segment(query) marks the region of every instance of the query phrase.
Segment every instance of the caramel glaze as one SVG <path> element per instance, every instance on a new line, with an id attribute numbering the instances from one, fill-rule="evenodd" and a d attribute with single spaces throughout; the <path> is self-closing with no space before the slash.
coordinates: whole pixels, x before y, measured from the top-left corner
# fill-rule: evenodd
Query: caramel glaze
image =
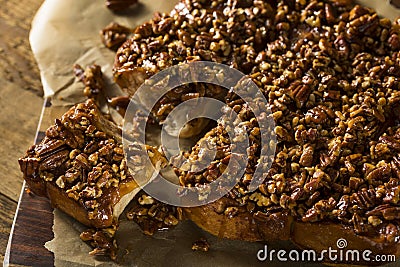
<path id="1" fill-rule="evenodd" d="M 137 183 L 135 182 L 133 178 L 128 178 L 124 181 L 120 183 L 119 188 L 111 187 L 104 191 L 99 203 L 98 213 L 96 214 L 95 218 L 89 219 L 88 214 L 88 209 L 81 205 L 76 201 L 68 197 L 66 193 L 60 190 L 54 182 L 47 183 L 42 179 L 30 179 L 29 177 L 25 177 L 26 183 L 35 195 L 42 197 L 45 197 L 49 199 L 52 207 L 62 210 L 69 215 L 85 225 L 96 228 L 105 228 L 117 224 L 118 218 L 113 217 L 114 206 L 120 201 L 122 197 L 138 187 Z"/>

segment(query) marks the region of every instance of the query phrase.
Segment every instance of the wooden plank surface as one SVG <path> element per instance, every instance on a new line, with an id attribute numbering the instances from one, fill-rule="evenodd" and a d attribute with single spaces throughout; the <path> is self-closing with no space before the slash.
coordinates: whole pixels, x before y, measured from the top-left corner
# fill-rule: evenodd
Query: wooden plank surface
<path id="1" fill-rule="evenodd" d="M 25 186 L 19 200 L 19 205 L 14 220 L 14 226 L 8 246 L 5 263 L 10 264 L 10 266 L 53 266 L 54 262 L 54 255 L 44 247 L 45 243 L 53 239 L 53 233 L 52 229 L 53 223 L 53 209 L 50 205 L 47 199 L 36 196 L 30 192 Z M 44 102 L 40 124 L 35 141 L 36 145 L 44 138 L 46 129 L 53 124 L 55 118 L 60 117 L 69 107 L 52 107 L 50 100 Z"/>
<path id="2" fill-rule="evenodd" d="M 10 231 L 10 227 L 12 223 L 13 219 L 13 213 L 10 212 L 10 210 L 14 211 L 15 210 L 17 206 L 15 202 L 10 200 L 10 199 L 1 194 L 0 195 L 0 208 L 1 206 L 0 213 L 0 248 L 5 249 L 1 252 L 4 253 L 7 243 Z"/>
<path id="3" fill-rule="evenodd" d="M 54 258 L 53 254 L 47 250 L 44 246 L 45 243 L 53 238 L 52 226 L 53 224 L 53 210 L 47 200 L 28 193 L 25 189 L 22 194 L 18 213 L 15 224 L 9 251 L 10 254 L 8 258 L 10 265 L 31 266 L 53 266 Z"/>
<path id="4" fill-rule="evenodd" d="M 42 88 L 38 69 L 30 49 L 28 38 L 30 23 L 41 1 L 27 0 L 20 1 L 16 0 L 0 0 L 0 75 L 1 85 L 0 108 L 1 112 L 0 121 L 0 138 L 2 141 L 0 148 L 1 155 L 7 155 L 6 158 L 1 157 L 0 172 L 2 175 L 2 182 L 0 186 L 0 192 L 16 202 L 18 199 L 22 181 L 17 162 L 18 158 L 23 155 L 28 146 L 33 143 L 37 125 L 40 114 L 43 101 L 42 97 Z M 19 11 L 13 10 L 18 7 Z M 21 6 L 24 2 L 26 6 Z"/>
<path id="5" fill-rule="evenodd" d="M 50 241 L 53 237 L 52 224 L 53 226 L 53 209 L 50 205 L 47 199 L 32 194 L 24 183 L 21 193 L 18 206 L 16 210 L 16 214 L 14 218 L 14 227 L 11 231 L 11 235 L 5 257 L 5 264 L 10 264 L 10 266 L 54 266 L 54 255 L 44 247 L 45 242 Z M 34 143 L 39 143 L 44 137 L 44 129 L 48 127 L 52 120 L 51 109 L 49 111 L 50 101 L 46 101 L 43 106 L 42 117 Z"/>
<path id="6" fill-rule="evenodd" d="M 14 228 L 11 234 L 5 259 L 5 263 L 10 264 L 10 266 L 53 266 L 54 260 L 53 253 L 49 252 L 44 246 L 46 242 L 53 239 L 53 233 L 52 229 L 53 223 L 53 209 L 50 205 L 48 200 L 34 195 L 25 187 L 19 199 L 19 205 L 14 220 Z M 35 142 L 37 144 L 44 138 L 46 129 L 54 123 L 54 119 L 60 117 L 69 107 L 57 107 L 51 106 L 50 100 L 46 100 L 43 105 L 42 115 Z"/>
<path id="7" fill-rule="evenodd" d="M 1 181 L 0 186 L 0 262 L 4 260 L 4 255 L 22 183 L 22 179 L 17 162 L 18 158 L 24 154 L 26 150 L 33 142 L 43 102 L 39 71 L 30 49 L 28 36 L 32 19 L 43 0 L 0 0 L 0 79 L 1 83 L 0 90 L 0 138 L 1 142 L 0 149 L 0 177 Z"/>

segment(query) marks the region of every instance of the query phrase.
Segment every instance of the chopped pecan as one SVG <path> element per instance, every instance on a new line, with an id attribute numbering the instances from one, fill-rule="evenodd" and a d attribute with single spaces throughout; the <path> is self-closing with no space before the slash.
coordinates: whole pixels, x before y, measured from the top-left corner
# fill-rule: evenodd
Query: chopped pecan
<path id="1" fill-rule="evenodd" d="M 357 205 L 362 208 L 365 209 L 367 209 L 373 207 L 376 203 L 376 196 L 375 191 L 376 190 L 363 188 L 360 192 L 354 193 L 350 196 L 350 202 Z"/>
<path id="2" fill-rule="evenodd" d="M 397 151 L 400 152 L 400 140 L 395 139 L 394 137 L 388 136 L 381 136 L 379 139 L 379 141 L 387 145 L 388 147 Z"/>
<path id="3" fill-rule="evenodd" d="M 115 260 L 117 256 L 117 244 L 115 238 L 116 227 L 111 228 L 97 229 L 89 229 L 80 233 L 80 237 L 83 241 L 87 242 L 92 246 L 93 250 L 88 254 L 93 255 L 104 255 L 108 256 L 112 259 Z"/>
<path id="4" fill-rule="evenodd" d="M 400 179 L 400 156 L 395 156 L 391 162 L 391 168 L 393 173 L 396 177 Z"/>
<path id="5" fill-rule="evenodd" d="M 308 84 L 299 84 L 299 85 L 292 89 L 291 94 L 292 98 L 297 102 L 297 106 L 300 107 L 304 106 L 304 105 L 308 99 L 312 91 L 312 90 Z"/>
<path id="6" fill-rule="evenodd" d="M 121 46 L 127 39 L 130 33 L 131 35 L 132 31 L 132 30 L 127 27 L 126 27 L 114 22 L 112 22 L 103 29 L 102 29 L 100 33 L 102 42 L 106 47 L 110 49 L 115 50 Z"/>
<path id="7" fill-rule="evenodd" d="M 143 192 L 140 192 L 135 198 L 132 204 L 132 206 L 126 214 L 127 218 L 135 222 L 140 226 L 144 233 L 148 235 L 152 235 L 159 230 L 172 227 L 177 225 L 181 219 L 181 213 L 180 209 L 163 203 L 156 200 L 152 198 Z"/>
<path id="8" fill-rule="evenodd" d="M 48 156 L 41 160 L 41 165 L 40 163 L 39 171 L 54 170 L 60 167 L 68 159 L 69 151 L 67 150 L 62 150 L 60 151 L 55 153 Z"/>
<path id="9" fill-rule="evenodd" d="M 389 164 L 384 164 L 384 165 L 380 167 L 375 169 L 369 173 L 366 177 L 366 179 L 369 183 L 373 184 L 380 181 L 386 181 L 391 177 L 392 173 L 391 165 Z"/>
<path id="10" fill-rule="evenodd" d="M 398 242 L 399 238 L 400 232 L 399 226 L 395 225 L 391 223 L 389 223 L 385 228 L 384 232 L 383 233 L 384 237 L 387 241 L 391 243 L 396 242 Z"/>
<path id="11" fill-rule="evenodd" d="M 114 11 L 120 11 L 125 10 L 131 6 L 132 5 L 136 4 L 139 1 L 137 0 L 106 0 L 105 3 L 106 7 Z"/>
<path id="12" fill-rule="evenodd" d="M 306 145 L 300 158 L 299 163 L 303 166 L 309 167 L 312 165 L 313 161 L 314 149 L 312 146 L 308 145 Z"/>
<path id="13" fill-rule="evenodd" d="M 200 251 L 207 252 L 209 250 L 210 246 L 210 245 L 206 239 L 204 238 L 202 238 L 196 241 L 192 244 L 192 250 L 196 251 Z"/>
<path id="14" fill-rule="evenodd" d="M 361 234 L 366 231 L 366 227 L 364 225 L 363 218 L 359 215 L 355 213 L 356 214 L 353 214 L 352 220 L 354 229 L 357 234 Z"/>
<path id="15" fill-rule="evenodd" d="M 87 67 L 86 69 L 83 69 L 80 65 L 76 64 L 74 66 L 74 72 L 76 77 L 83 83 L 85 87 L 84 91 L 84 95 L 88 97 L 93 98 L 97 97 L 104 89 L 104 84 L 102 71 L 100 66 L 95 64 Z"/>

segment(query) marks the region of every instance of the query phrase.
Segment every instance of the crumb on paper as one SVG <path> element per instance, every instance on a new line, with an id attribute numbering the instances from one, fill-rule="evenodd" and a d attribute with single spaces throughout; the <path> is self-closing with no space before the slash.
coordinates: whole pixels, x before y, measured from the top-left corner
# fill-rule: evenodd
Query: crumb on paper
<path id="1" fill-rule="evenodd" d="M 111 22 L 111 23 L 101 30 L 100 33 L 102 43 L 108 48 L 115 51 L 127 40 L 129 36 L 133 31 L 134 30 L 115 22 Z"/>
<path id="2" fill-rule="evenodd" d="M 204 238 L 200 238 L 199 240 L 195 241 L 192 245 L 192 250 L 195 251 L 201 251 L 205 252 L 209 251 L 210 245 L 206 239 Z"/>
<path id="3" fill-rule="evenodd" d="M 105 3 L 106 7 L 115 12 L 124 10 L 137 3 L 138 3 L 138 0 L 106 0 Z"/>

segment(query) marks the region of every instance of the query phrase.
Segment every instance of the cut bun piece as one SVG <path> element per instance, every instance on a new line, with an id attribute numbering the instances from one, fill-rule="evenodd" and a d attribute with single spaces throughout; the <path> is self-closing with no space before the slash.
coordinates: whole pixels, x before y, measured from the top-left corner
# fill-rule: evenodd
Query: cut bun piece
<path id="1" fill-rule="evenodd" d="M 116 223 L 120 214 L 140 189 L 133 176 L 144 178 L 153 176 L 154 168 L 150 163 L 144 166 L 140 157 L 135 161 L 142 167 L 132 170 L 127 166 L 122 147 L 120 130 L 110 121 L 103 116 L 92 100 L 88 100 L 71 108 L 46 131 L 46 136 L 40 144 L 31 147 L 23 158 L 19 159 L 20 168 L 29 187 L 37 195 L 47 197 L 50 201 L 53 207 L 58 208 L 89 227 L 100 228 L 109 227 Z M 131 150 L 142 149 L 147 150 L 153 165 L 158 167 L 164 160 L 156 148 L 149 146 L 133 145 Z"/>

